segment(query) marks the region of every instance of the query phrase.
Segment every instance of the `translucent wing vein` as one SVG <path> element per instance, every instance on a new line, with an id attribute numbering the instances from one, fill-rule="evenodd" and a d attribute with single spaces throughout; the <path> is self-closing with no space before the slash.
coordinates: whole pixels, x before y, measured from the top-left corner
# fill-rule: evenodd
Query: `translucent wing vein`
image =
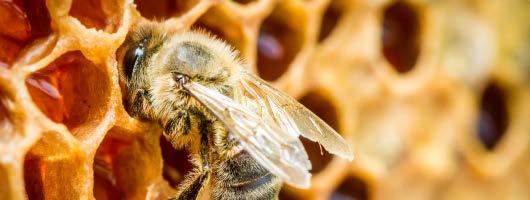
<path id="1" fill-rule="evenodd" d="M 271 110 L 259 111 L 264 115 L 268 115 L 273 117 L 273 119 L 281 129 L 287 130 L 292 135 L 301 135 L 313 141 L 318 142 L 323 145 L 326 150 L 345 159 L 349 160 L 353 160 L 353 151 L 343 138 L 327 124 L 304 106 L 289 96 L 271 86 L 267 83 L 249 72 L 243 71 L 242 76 L 241 87 L 243 90 L 240 95 L 245 97 L 238 100 L 244 105 L 258 104 Z"/>

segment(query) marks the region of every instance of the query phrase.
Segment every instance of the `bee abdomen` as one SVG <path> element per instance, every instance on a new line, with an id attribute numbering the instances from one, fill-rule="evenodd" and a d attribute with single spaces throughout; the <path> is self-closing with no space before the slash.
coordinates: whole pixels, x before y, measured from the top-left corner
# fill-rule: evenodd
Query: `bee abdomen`
<path id="1" fill-rule="evenodd" d="M 275 176 L 256 162 L 248 153 L 243 151 L 232 158 L 219 165 L 218 169 L 214 171 L 213 190 L 213 199 L 226 200 L 235 200 L 256 199 L 263 200 L 276 199 L 280 189 L 281 181 Z"/>

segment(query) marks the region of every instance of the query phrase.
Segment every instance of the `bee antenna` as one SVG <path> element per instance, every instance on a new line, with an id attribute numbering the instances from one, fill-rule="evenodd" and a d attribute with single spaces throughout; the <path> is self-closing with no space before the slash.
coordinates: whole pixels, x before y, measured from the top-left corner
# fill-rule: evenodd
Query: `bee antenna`
<path id="1" fill-rule="evenodd" d="M 175 79 L 179 85 L 181 87 L 182 87 L 189 82 L 189 77 L 185 75 L 180 73 L 176 73 L 175 75 Z"/>

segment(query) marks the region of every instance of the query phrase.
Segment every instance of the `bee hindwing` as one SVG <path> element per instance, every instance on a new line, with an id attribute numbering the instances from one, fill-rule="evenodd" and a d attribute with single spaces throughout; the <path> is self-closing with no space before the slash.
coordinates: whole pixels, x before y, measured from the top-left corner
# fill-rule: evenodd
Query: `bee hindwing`
<path id="1" fill-rule="evenodd" d="M 243 70 L 240 83 L 242 89 L 241 94 L 235 96 L 243 104 L 252 107 L 260 107 L 263 115 L 267 115 L 271 116 L 281 129 L 286 130 L 293 135 L 301 135 L 313 141 L 319 142 L 329 152 L 348 160 L 353 160 L 353 153 L 351 148 L 341 136 L 322 120 L 304 106 L 291 97 L 276 89 L 258 77 Z M 271 108 L 264 112 L 262 108 Z M 252 104 L 258 104 L 261 106 L 252 106 Z"/>

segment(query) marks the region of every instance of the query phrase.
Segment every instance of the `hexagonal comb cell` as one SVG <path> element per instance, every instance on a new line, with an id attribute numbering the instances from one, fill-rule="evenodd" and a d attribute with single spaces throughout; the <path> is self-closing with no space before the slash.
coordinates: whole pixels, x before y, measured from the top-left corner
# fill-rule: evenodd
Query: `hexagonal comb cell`
<path id="1" fill-rule="evenodd" d="M 26 80 L 26 85 L 34 102 L 46 116 L 58 123 L 64 123 L 70 130 L 82 125 L 90 121 L 100 118 L 104 113 L 106 103 L 109 96 L 109 83 L 107 78 L 108 74 L 102 66 L 98 66 L 85 58 L 80 52 L 71 52 L 61 56 L 47 67 L 32 74 Z"/>
<path id="2" fill-rule="evenodd" d="M 45 0 L 24 0 L 16 2 L 21 5 L 24 9 L 28 19 L 31 26 L 31 38 L 39 38 L 50 34 L 51 32 L 50 16 L 46 7 Z"/>
<path id="3" fill-rule="evenodd" d="M 30 42 L 32 39 L 41 37 L 49 34 L 51 30 L 50 25 L 50 18 L 45 6 L 45 2 L 43 0 L 33 1 L 28 1 L 0 1 L 0 23 L 5 27 L 10 27 L 0 29 L 0 67 L 9 67 L 14 61 L 22 47 Z"/>
<path id="4" fill-rule="evenodd" d="M 160 149 L 158 145 L 158 138 L 148 135 L 137 137 L 120 128 L 114 127 L 109 132 L 97 150 L 93 165 L 94 173 L 94 194 L 97 199 L 133 199 L 142 197 L 146 198 L 147 188 L 157 177 L 160 173 L 161 165 Z"/>
<path id="5" fill-rule="evenodd" d="M 322 119 L 333 128 L 338 131 L 338 117 L 336 113 L 336 108 L 331 104 L 329 100 L 320 94 L 316 92 L 309 92 L 298 101 L 305 106 L 314 113 Z M 309 140 L 302 137 L 301 139 L 308 154 L 311 161 L 312 166 L 311 173 L 315 174 L 323 170 L 332 159 L 332 155 L 326 151 L 317 143 Z"/>
<path id="6" fill-rule="evenodd" d="M 227 43 L 244 55 L 245 51 L 244 45 L 245 45 L 244 37 L 242 29 L 238 23 L 231 17 L 217 7 L 211 8 L 203 15 L 192 25 L 192 29 L 199 31 L 204 31 L 210 34 L 212 34 L 217 38 Z"/>
<path id="7" fill-rule="evenodd" d="M 136 0 L 134 1 L 137 6 L 138 11 L 140 12 L 143 17 L 153 20 L 160 20 L 182 15 L 183 14 L 197 4 L 200 0 L 181 1 L 179 0 L 154 0 L 156 1 L 148 0 Z"/>
<path id="8" fill-rule="evenodd" d="M 55 199 L 61 197 L 70 199 L 81 195 L 85 192 L 83 188 L 78 188 L 71 186 L 64 186 L 63 183 L 75 183 L 81 180 L 87 180 L 87 174 L 79 170 L 80 166 L 79 166 L 85 158 L 79 156 L 75 154 L 67 157 L 50 160 L 35 158 L 26 159 L 24 164 L 25 168 L 25 175 L 26 189 L 29 199 Z M 63 188 L 65 191 L 61 192 Z"/>
<path id="9" fill-rule="evenodd" d="M 304 28 L 305 28 L 304 19 L 296 13 L 290 10 L 280 3 L 274 10 L 272 14 L 265 19 L 261 25 L 257 43 L 257 50 L 258 54 L 257 61 L 257 66 L 260 77 L 266 80 L 271 81 L 275 80 L 281 76 L 285 72 L 286 72 L 289 66 L 301 49 L 304 42 L 305 35 Z"/>
<path id="10" fill-rule="evenodd" d="M 481 142 L 487 150 L 492 150 L 503 136 L 507 129 L 509 120 L 507 110 L 506 95 L 504 90 L 498 84 L 494 82 L 490 82 L 482 93 L 480 105 L 480 111 L 478 119 L 476 126 L 477 133 L 476 133 Z"/>
<path id="11" fill-rule="evenodd" d="M 52 199 L 63 198 L 70 199 L 78 197 L 87 192 L 85 187 L 76 187 L 81 184 L 85 184 L 89 177 L 87 165 L 88 161 L 84 153 L 85 149 L 79 144 L 74 144 L 73 141 L 66 139 L 63 134 L 54 131 L 44 132 L 42 138 L 37 142 L 25 156 L 24 167 L 24 175 L 26 190 L 29 199 Z"/>
<path id="12" fill-rule="evenodd" d="M 98 148 L 94 161 L 93 167 L 94 173 L 94 196 L 98 199 L 119 199 L 125 196 L 117 184 L 117 178 L 114 172 L 114 165 L 116 162 L 116 157 L 130 146 L 131 141 L 125 141 L 115 137 L 107 136 L 102 143 Z"/>
<path id="13" fill-rule="evenodd" d="M 404 73 L 410 71 L 414 66 L 420 51 L 420 20 L 417 12 L 414 7 L 413 7 L 404 1 L 396 1 L 384 9 L 382 24 L 382 47 L 383 55 L 392 66 L 400 73 Z"/>
<path id="14" fill-rule="evenodd" d="M 343 2 L 340 0 L 333 0 L 328 6 L 325 11 L 323 15 L 319 33 L 318 39 L 319 43 L 329 36 L 339 21 L 343 13 Z"/>
<path id="15" fill-rule="evenodd" d="M 96 0 L 73 0 L 72 5 L 69 12 L 70 15 L 76 18 L 84 25 L 88 28 L 95 28 L 99 30 L 104 30 L 108 32 L 114 32 L 117 28 L 120 21 L 119 21 L 122 10 L 118 5 L 120 5 L 122 1 Z"/>

